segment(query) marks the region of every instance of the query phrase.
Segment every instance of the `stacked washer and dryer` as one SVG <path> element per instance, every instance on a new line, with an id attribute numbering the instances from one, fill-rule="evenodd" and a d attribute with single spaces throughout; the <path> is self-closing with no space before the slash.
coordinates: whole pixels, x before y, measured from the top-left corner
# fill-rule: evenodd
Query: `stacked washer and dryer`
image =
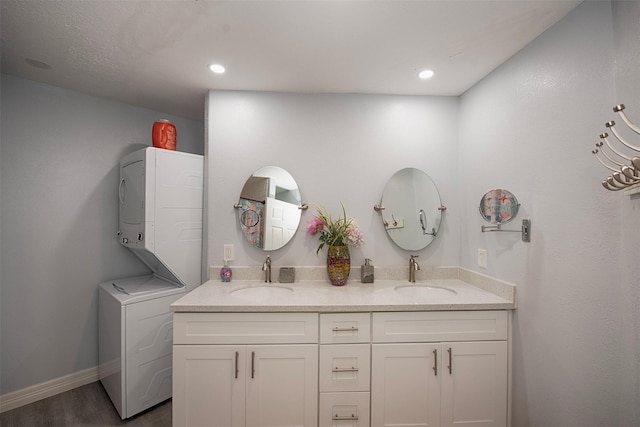
<path id="1" fill-rule="evenodd" d="M 126 419 L 171 397 L 172 387 L 172 316 L 170 304 L 202 283 L 201 275 L 204 168 L 203 156 L 151 147 L 131 153 L 120 161 L 119 210 L 119 227 L 118 236 L 122 244 L 134 252 L 152 271 L 148 275 L 107 281 L 99 286 L 99 378 L 122 419 Z"/>

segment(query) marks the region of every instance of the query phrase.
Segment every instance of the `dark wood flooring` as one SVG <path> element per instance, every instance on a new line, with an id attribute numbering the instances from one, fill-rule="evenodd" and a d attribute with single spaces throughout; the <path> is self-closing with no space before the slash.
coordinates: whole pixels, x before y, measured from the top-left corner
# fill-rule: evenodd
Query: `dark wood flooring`
<path id="1" fill-rule="evenodd" d="M 126 420 L 122 421 L 100 382 L 96 382 L 0 414 L 0 427 L 39 427 L 43 426 L 60 427 L 66 426 L 81 427 L 117 426 L 140 427 L 171 427 L 171 399 Z"/>

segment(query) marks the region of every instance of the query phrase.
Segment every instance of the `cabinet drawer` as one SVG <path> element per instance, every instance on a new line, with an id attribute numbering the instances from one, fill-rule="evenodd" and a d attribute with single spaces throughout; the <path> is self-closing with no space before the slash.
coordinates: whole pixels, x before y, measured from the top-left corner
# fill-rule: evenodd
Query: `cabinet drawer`
<path id="1" fill-rule="evenodd" d="M 370 313 L 333 313 L 329 314 L 320 314 L 320 344 L 355 343 L 366 343 L 370 342 L 370 336 L 371 326 Z"/>
<path id="2" fill-rule="evenodd" d="M 318 313 L 174 313 L 174 344 L 260 344 L 283 343 L 318 343 Z"/>
<path id="3" fill-rule="evenodd" d="M 507 340 L 507 311 L 451 311 L 449 312 L 395 312 L 373 313 L 373 342 L 424 342 L 502 340 Z"/>
<path id="4" fill-rule="evenodd" d="M 370 344 L 348 344 L 346 345 L 320 345 L 320 352 L 319 377 L 320 392 L 357 391 L 369 391 L 370 387 Z"/>
<path id="5" fill-rule="evenodd" d="M 368 392 L 359 392 L 355 393 L 320 393 L 319 416 L 319 427 L 325 427 L 345 426 L 354 427 L 370 427 L 370 397 Z"/>

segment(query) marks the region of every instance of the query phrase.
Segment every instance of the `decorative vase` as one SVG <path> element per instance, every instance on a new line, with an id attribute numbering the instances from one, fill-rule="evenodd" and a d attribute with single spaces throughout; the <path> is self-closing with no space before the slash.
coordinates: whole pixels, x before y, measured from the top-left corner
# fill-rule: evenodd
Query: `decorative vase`
<path id="1" fill-rule="evenodd" d="M 341 286 L 346 285 L 350 272 L 350 257 L 349 248 L 346 246 L 329 246 L 327 256 L 327 270 L 329 279 L 332 285 L 337 286 Z"/>

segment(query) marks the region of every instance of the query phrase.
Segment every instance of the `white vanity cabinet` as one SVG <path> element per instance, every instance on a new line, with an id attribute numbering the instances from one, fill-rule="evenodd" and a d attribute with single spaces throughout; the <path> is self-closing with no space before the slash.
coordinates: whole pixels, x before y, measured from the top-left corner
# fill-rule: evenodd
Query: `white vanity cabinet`
<path id="1" fill-rule="evenodd" d="M 173 388 L 173 423 L 175 427 L 262 426 L 337 427 L 427 426 L 506 427 L 508 423 L 509 310 L 479 310 L 475 311 L 407 311 L 403 312 L 301 313 L 174 312 Z"/>
<path id="2" fill-rule="evenodd" d="M 370 380 L 371 368 L 370 364 L 371 314 L 367 313 L 332 313 L 320 314 L 320 348 L 319 371 L 319 427 L 370 427 Z"/>
<path id="3" fill-rule="evenodd" d="M 296 426 L 317 427 L 318 398 L 318 313 L 174 313 L 173 390 L 173 427 L 220 426 Z"/>
<path id="4" fill-rule="evenodd" d="M 451 311 L 447 312 L 419 312 L 373 313 L 371 407 L 371 426 L 482 426 L 503 427 L 507 425 L 508 373 L 508 319 L 506 311 Z"/>

